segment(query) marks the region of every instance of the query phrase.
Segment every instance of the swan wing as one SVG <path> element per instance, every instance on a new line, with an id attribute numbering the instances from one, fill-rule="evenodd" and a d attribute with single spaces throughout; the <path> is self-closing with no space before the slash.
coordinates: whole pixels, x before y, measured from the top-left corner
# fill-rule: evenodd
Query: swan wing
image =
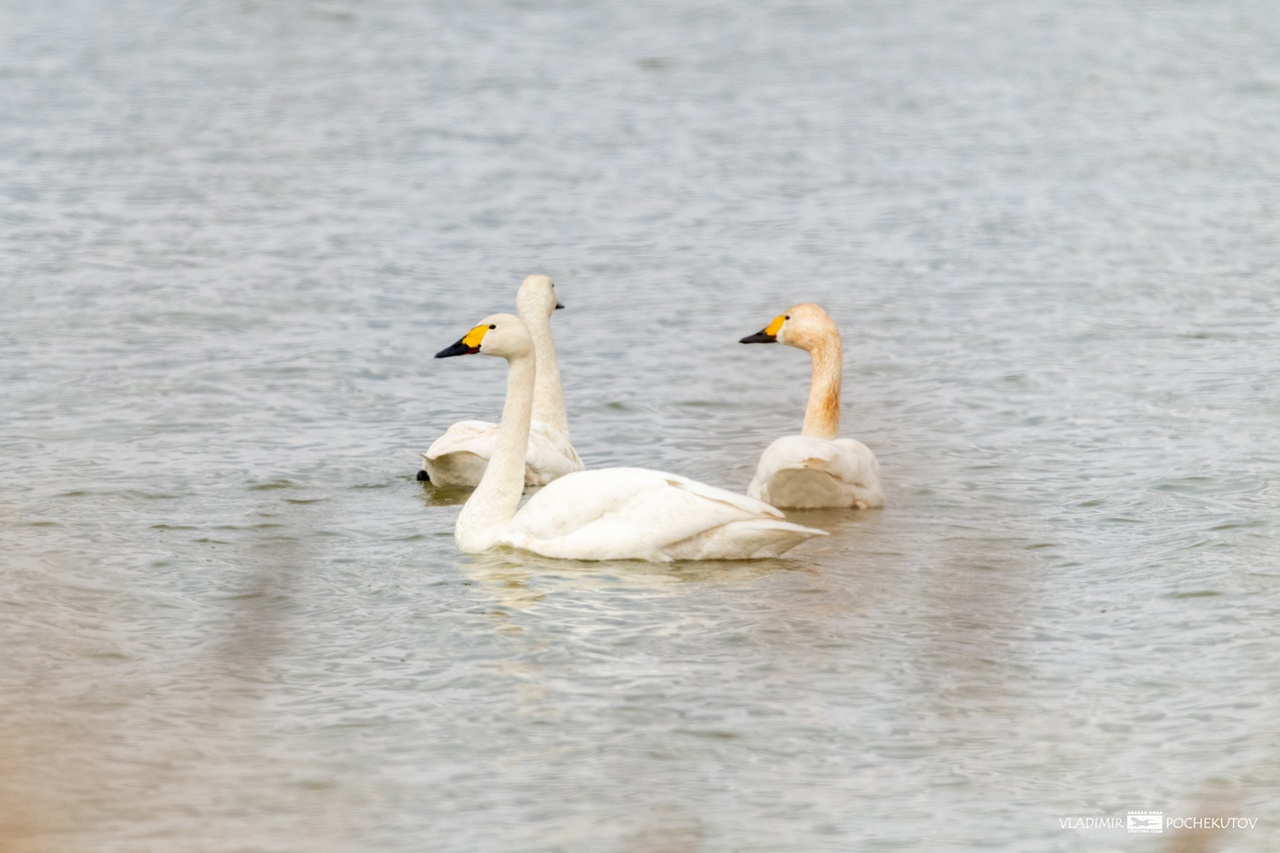
<path id="1" fill-rule="evenodd" d="M 785 436 L 774 441 L 762 456 L 747 494 L 775 505 L 792 508 L 842 507 L 870 508 L 884 506 L 878 462 L 869 448 L 854 439 L 827 439 L 808 436 Z"/>
<path id="2" fill-rule="evenodd" d="M 567 434 L 552 425 L 535 420 L 531 425 L 529 443 L 526 454 L 525 484 L 542 486 L 570 473 L 583 470 L 584 466 Z"/>
<path id="3" fill-rule="evenodd" d="M 423 454 L 424 466 L 432 483 L 439 486 L 475 486 L 482 475 L 492 451 L 497 432 L 497 424 L 476 420 L 468 420 L 454 424 L 431 444 L 427 452 Z"/>
<path id="4" fill-rule="evenodd" d="M 864 444 L 852 438 L 842 438 L 833 442 L 838 449 L 832 461 L 836 474 L 845 482 L 876 496 L 873 503 L 867 506 L 883 506 L 884 502 L 881 486 L 879 463 L 873 452 Z"/>
<path id="5" fill-rule="evenodd" d="M 435 441 L 423 455 L 425 469 L 433 483 L 440 486 L 476 486 L 479 481 L 492 454 L 497 436 L 498 424 L 476 420 L 457 422 Z M 562 431 L 541 422 L 532 424 L 526 458 L 525 485 L 542 486 L 566 474 L 583 469 L 583 464 L 568 438 Z"/>
<path id="6" fill-rule="evenodd" d="M 503 535 L 504 543 L 552 557 L 589 560 L 626 559 L 665 561 L 676 559 L 746 559 L 777 555 L 805 539 L 825 533 L 786 522 L 780 511 L 757 500 L 668 473 L 638 468 L 618 468 L 574 473 L 553 482 L 532 497 L 519 511 Z"/>

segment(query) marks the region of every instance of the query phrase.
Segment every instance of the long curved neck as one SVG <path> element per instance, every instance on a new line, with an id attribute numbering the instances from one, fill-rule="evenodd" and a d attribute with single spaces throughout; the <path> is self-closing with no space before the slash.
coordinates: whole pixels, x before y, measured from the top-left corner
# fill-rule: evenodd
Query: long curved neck
<path id="1" fill-rule="evenodd" d="M 536 318 L 523 317 L 533 339 L 537 369 L 537 379 L 534 389 L 532 418 L 555 428 L 568 436 L 568 424 L 560 373 L 552 335 L 549 317 L 540 316 Z"/>
<path id="2" fill-rule="evenodd" d="M 529 436 L 537 366 L 532 354 L 513 357 L 509 361 L 506 398 L 492 454 L 479 484 L 462 509 L 455 528 L 455 537 L 462 552 L 471 553 L 486 550 L 495 543 L 499 530 L 515 516 L 523 490 L 525 474 L 525 460 Z"/>
<path id="3" fill-rule="evenodd" d="M 802 435 L 833 439 L 839 435 L 840 401 L 843 355 L 839 334 L 826 336 L 811 352 L 812 362 L 811 387 L 802 430 Z"/>

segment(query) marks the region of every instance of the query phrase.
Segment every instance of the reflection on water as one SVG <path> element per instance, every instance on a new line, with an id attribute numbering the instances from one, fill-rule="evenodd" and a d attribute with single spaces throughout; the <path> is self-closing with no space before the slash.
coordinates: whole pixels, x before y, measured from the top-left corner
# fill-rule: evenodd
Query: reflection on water
<path id="1" fill-rule="evenodd" d="M 463 488 L 440 487 L 428 484 L 424 484 L 421 490 L 423 501 L 427 506 L 460 506 L 464 504 L 471 494 L 471 490 Z"/>
<path id="2" fill-rule="evenodd" d="M 655 563 L 636 561 L 610 561 L 604 562 L 555 560 L 520 551 L 506 549 L 485 554 L 461 556 L 459 566 L 469 580 L 491 594 L 497 605 L 530 611 L 549 594 L 567 591 L 577 593 L 594 591 L 606 595 L 621 588 L 628 594 L 678 595 L 682 584 L 733 584 L 746 583 L 772 572 L 783 571 L 813 572 L 809 564 L 797 560 L 775 559 L 770 560 Z"/>
<path id="3" fill-rule="evenodd" d="M 0 265 L 6 274 L 0 325 L 0 644 L 0 850 L 748 850 L 1137 849 L 1129 835 L 1063 831 L 1059 816 L 1120 816 L 1130 809 L 1259 817 L 1256 830 L 1166 835 L 1166 849 L 1273 850 L 1278 844 L 1277 678 L 1280 356 L 1276 306 L 1275 11 L 1261 3 L 1055 6 L 1051 3 L 505 6 L 501 13 L 407 3 L 186 5 L 74 1 L 0 8 Z M 569 307 L 554 320 L 575 443 L 588 466 L 643 465 L 742 491 L 769 442 L 800 427 L 809 373 L 799 352 L 757 365 L 736 341 L 781 305 L 817 300 L 841 323 L 846 350 L 843 424 L 879 456 L 889 503 L 884 511 L 791 513 L 792 520 L 831 531 L 776 560 L 709 564 L 563 563 L 516 553 L 460 556 L 451 531 L 466 495 L 416 483 L 417 452 L 456 420 L 499 417 L 505 372 L 494 358 L 438 369 L 431 356 L 477 316 L 510 308 L 520 279 L 547 271 Z"/>
<path id="4" fill-rule="evenodd" d="M 140 666 L 146 640 L 129 634 L 127 598 L 110 595 L 100 580 L 81 585 L 84 597 L 61 595 L 65 607 L 53 611 L 23 593 L 37 583 L 30 575 L 54 573 L 67 580 L 79 576 L 82 568 L 51 552 L 42 566 L 10 564 L 8 577 L 15 624 L 29 642 L 11 647 L 4 717 L 0 722 L 5 747 L 0 782 L 0 850 L 53 851 L 85 849 L 85 843 L 134 836 L 139 819 L 150 824 L 149 834 L 181 836 L 195 803 L 213 819 L 242 812 L 256 794 L 236 788 L 258 777 L 262 766 L 256 741 L 261 736 L 264 697 L 276 680 L 273 661 L 289 647 L 289 622 L 299 575 L 307 570 L 310 558 L 307 532 L 284 513 L 265 513 L 279 519 L 274 523 L 242 526 L 256 533 L 236 544 L 236 570 L 209 595 L 209 630 L 201 634 L 201 647 L 194 655 L 167 660 L 163 673 Z M 324 821 L 302 824 L 282 813 L 275 828 L 263 825 L 261 839 L 322 840 Z M 66 678 L 56 662 L 77 660 L 75 678 Z M 181 602 L 168 595 L 160 607 L 182 608 Z M 26 612 L 41 620 L 56 616 L 50 624 L 37 624 Z M 148 743 L 144 753 L 129 744 Z"/>

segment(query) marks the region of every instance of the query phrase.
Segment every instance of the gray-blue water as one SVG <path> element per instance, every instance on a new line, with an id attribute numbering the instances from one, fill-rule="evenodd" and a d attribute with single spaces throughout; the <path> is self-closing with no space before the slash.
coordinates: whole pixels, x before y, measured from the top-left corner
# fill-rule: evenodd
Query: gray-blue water
<path id="1" fill-rule="evenodd" d="M 435 3 L 49 0 L 0 6 L 0 851 L 1271 851 L 1280 846 L 1280 10 L 1264 0 L 1140 2 Z M 736 344 L 795 301 L 820 301 L 842 326 L 846 348 L 844 429 L 879 455 L 889 504 L 883 512 L 796 514 L 833 532 L 777 561 L 721 565 L 568 564 L 512 555 L 461 557 L 451 536 L 458 503 L 414 481 L 418 452 L 456 419 L 498 416 L 504 388 L 500 360 L 430 358 L 489 312 L 511 310 L 520 279 L 549 272 L 567 309 L 554 317 L 575 443 L 588 466 L 650 465 L 742 491 L 767 443 L 799 428 L 809 372 L 802 352 Z M 1128 810 L 1255 819 L 1256 826 L 1200 835 L 1063 828 L 1063 818 L 1126 818 Z"/>

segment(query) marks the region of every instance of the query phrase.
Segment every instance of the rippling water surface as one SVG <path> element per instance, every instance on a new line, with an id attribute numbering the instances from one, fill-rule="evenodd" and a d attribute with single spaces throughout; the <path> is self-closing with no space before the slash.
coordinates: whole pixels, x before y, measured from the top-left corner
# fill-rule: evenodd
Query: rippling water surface
<path id="1" fill-rule="evenodd" d="M 18 850 L 455 851 L 1274 850 L 1280 846 L 1280 16 L 1273 2 L 635 3 L 188 2 L 53 0 L 0 5 L 0 547 L 4 552 L 0 612 L 0 848 Z M 809 372 L 802 352 L 735 344 L 795 301 L 820 301 L 840 323 L 846 342 L 844 428 L 878 453 L 890 502 L 883 512 L 795 514 L 833 533 L 772 562 L 660 566 L 459 555 L 451 536 L 459 499 L 415 482 L 416 454 L 455 419 L 497 416 L 504 387 L 500 361 L 431 359 L 485 313 L 510 309 L 521 277 L 547 271 L 568 307 L 555 320 L 575 442 L 587 465 L 646 464 L 743 490 L 767 442 L 799 428 Z M 1208 837 L 1062 829 L 1060 818 L 1124 816 L 1129 809 L 1256 818 L 1257 827 Z"/>

